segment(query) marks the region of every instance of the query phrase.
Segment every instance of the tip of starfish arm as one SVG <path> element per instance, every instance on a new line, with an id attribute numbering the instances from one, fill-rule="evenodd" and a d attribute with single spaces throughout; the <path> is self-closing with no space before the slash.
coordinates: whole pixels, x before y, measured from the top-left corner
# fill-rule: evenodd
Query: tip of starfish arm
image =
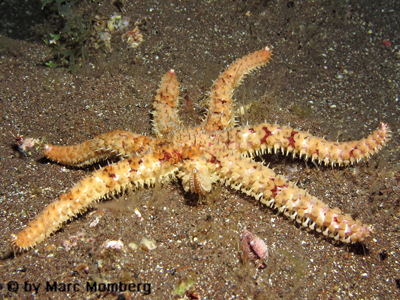
<path id="1" fill-rule="evenodd" d="M 174 69 L 170 69 L 169 73 L 171 74 L 175 74 L 175 70 Z"/>

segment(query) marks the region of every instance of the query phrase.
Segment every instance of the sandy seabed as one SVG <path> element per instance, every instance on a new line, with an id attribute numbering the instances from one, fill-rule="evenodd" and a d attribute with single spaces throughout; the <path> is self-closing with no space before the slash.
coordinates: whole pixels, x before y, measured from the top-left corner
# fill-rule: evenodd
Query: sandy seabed
<path id="1" fill-rule="evenodd" d="M 273 57 L 268 65 L 248 77 L 235 94 L 239 106 L 251 105 L 239 121 L 255 124 L 265 121 L 299 128 L 333 140 L 359 139 L 369 134 L 384 120 L 392 129 L 392 141 L 370 160 L 347 168 L 317 167 L 311 163 L 278 154 L 262 156 L 268 165 L 325 202 L 375 226 L 377 232 L 369 243 L 348 246 L 335 243 L 319 234 L 302 229 L 291 221 L 241 193 L 216 185 L 210 197 L 202 203 L 185 193 L 179 182 L 108 199 L 86 213 L 70 221 L 34 249 L 0 261 L 0 294 L 3 299 L 63 299 L 67 297 L 78 299 L 127 299 L 146 298 L 169 299 L 341 299 L 394 299 L 400 297 L 399 144 L 399 71 L 400 67 L 399 18 L 400 3 L 395 1 L 376 4 L 364 1 L 125 1 L 122 10 L 133 21 L 142 20 L 143 43 L 133 50 L 118 39 L 112 40 L 113 55 L 101 55 L 92 50 L 89 62 L 74 74 L 44 65 L 49 50 L 40 39 L 15 40 L 5 31 L 0 38 L 0 177 L 0 217 L 1 245 L 5 250 L 10 234 L 16 233 L 59 195 L 99 166 L 72 168 L 48 161 L 38 152 L 23 157 L 15 147 L 14 136 L 45 137 L 49 143 L 64 145 L 82 142 L 99 134 L 119 129 L 151 134 L 151 103 L 163 74 L 172 68 L 176 71 L 181 89 L 181 117 L 188 126 L 198 125 L 206 109 L 204 104 L 213 81 L 224 68 L 236 59 L 267 45 L 273 48 Z M 258 269 L 254 262 L 244 259 L 241 250 L 240 237 L 245 228 L 262 238 L 270 249 L 265 269 Z M 138 244 L 144 236 L 155 241 L 157 248 L 150 251 L 128 247 L 130 243 Z M 103 14 L 120 14 L 117 5 L 105 3 L 101 9 Z M 121 241 L 124 246 L 119 249 L 104 248 L 111 241 Z"/>

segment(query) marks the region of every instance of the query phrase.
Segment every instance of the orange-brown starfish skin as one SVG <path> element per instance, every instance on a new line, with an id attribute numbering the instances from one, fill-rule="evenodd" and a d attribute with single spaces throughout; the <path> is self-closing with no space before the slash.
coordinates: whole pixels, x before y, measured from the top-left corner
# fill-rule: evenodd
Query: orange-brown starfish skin
<path id="1" fill-rule="evenodd" d="M 45 145 L 43 153 L 48 158 L 54 161 L 64 164 L 76 166 L 82 166 L 116 155 L 122 155 L 130 157 L 134 156 L 137 151 L 141 152 L 142 150 L 149 149 L 148 145 L 152 142 L 152 138 L 133 133 L 126 131 L 115 131 L 95 137 L 95 138 L 78 145 L 72 146 L 65 146 Z"/>
<path id="2" fill-rule="evenodd" d="M 384 123 L 368 137 L 359 141 L 345 142 L 332 142 L 313 136 L 309 133 L 273 124 L 264 123 L 253 126 L 232 127 L 234 123 L 232 92 L 245 74 L 265 64 L 271 56 L 270 48 L 266 48 L 248 55 L 233 64 L 214 82 L 205 123 L 195 128 L 183 129 L 177 113 L 178 101 L 178 83 L 173 69 L 164 75 L 154 102 L 154 138 L 125 131 L 117 131 L 102 135 L 76 146 L 60 146 L 46 145 L 43 150 L 46 157 L 64 164 L 73 165 L 84 165 L 114 156 L 121 156 L 122 160 L 93 172 L 91 176 L 85 178 L 54 202 L 48 206 L 17 235 L 12 235 L 11 242 L 17 250 L 27 249 L 42 241 L 61 226 L 67 220 L 86 210 L 89 206 L 103 197 L 128 189 L 135 189 L 153 185 L 157 182 L 166 183 L 176 177 L 180 178 L 185 190 L 200 194 L 206 194 L 210 192 L 214 183 L 218 181 L 254 197 L 262 203 L 274 208 L 305 226 L 338 240 L 349 243 L 365 240 L 373 231 L 373 227 L 342 213 L 338 208 L 331 209 L 325 203 L 296 186 L 261 163 L 253 161 L 251 157 L 267 152 L 281 151 L 286 154 L 290 153 L 312 159 L 320 163 L 346 165 L 368 158 L 385 144 L 390 136 L 390 130 Z"/>
<path id="3" fill-rule="evenodd" d="M 260 50 L 245 56 L 237 61 L 226 69 L 216 80 L 213 85 L 209 102 L 209 107 L 206 118 L 203 125 L 205 126 L 206 130 L 211 131 L 229 129 L 234 126 L 234 111 L 233 106 L 234 102 L 232 98 L 233 91 L 240 83 L 243 77 L 250 72 L 264 65 L 268 62 L 271 56 L 271 52 L 269 48 L 267 48 Z"/>

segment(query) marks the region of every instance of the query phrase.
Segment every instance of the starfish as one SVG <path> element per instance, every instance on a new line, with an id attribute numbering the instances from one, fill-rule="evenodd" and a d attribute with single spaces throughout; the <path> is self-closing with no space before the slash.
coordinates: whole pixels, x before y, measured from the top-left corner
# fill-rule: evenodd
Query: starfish
<path id="1" fill-rule="evenodd" d="M 103 198 L 129 189 L 133 190 L 152 186 L 156 183 L 165 184 L 179 177 L 185 191 L 205 195 L 211 191 L 214 183 L 218 182 L 252 196 L 263 204 L 277 210 L 289 218 L 326 236 L 347 243 L 352 243 L 366 240 L 374 231 L 373 226 L 365 224 L 336 208 L 329 208 L 327 204 L 300 188 L 260 162 L 254 161 L 254 157 L 267 153 L 282 151 L 286 155 L 290 154 L 320 163 L 344 166 L 367 159 L 384 145 L 390 137 L 389 127 L 383 122 L 371 135 L 358 141 L 342 142 L 332 142 L 303 131 L 268 123 L 235 127 L 235 118 L 233 92 L 246 74 L 266 64 L 271 56 L 271 48 L 265 47 L 238 60 L 221 73 L 212 86 L 207 113 L 204 120 L 199 126 L 192 128 L 183 127 L 178 115 L 179 89 L 175 71 L 171 70 L 164 75 L 153 103 L 153 137 L 125 131 L 117 131 L 104 134 L 78 145 L 70 146 L 43 145 L 43 153 L 49 159 L 69 166 L 84 166 L 100 160 L 119 157 L 119 161 L 98 169 L 75 185 L 66 193 L 49 205 L 22 230 L 16 235 L 11 235 L 11 245 L 18 251 L 26 250 L 33 247 L 60 228 L 64 222 L 87 210 L 93 203 Z"/>

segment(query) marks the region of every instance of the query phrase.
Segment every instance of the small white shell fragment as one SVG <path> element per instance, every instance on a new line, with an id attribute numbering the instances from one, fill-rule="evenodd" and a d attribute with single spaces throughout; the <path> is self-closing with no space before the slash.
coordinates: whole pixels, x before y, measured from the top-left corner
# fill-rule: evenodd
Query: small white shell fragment
<path id="1" fill-rule="evenodd" d="M 134 212 L 138 217 L 140 220 L 141 221 L 145 220 L 143 219 L 141 214 L 139 210 L 136 208 L 135 207 Z"/>
<path id="2" fill-rule="evenodd" d="M 118 250 L 123 248 L 124 246 L 123 242 L 120 240 L 116 241 L 114 240 L 108 240 L 102 244 L 102 248 L 107 248 L 116 249 Z"/>
<path id="3" fill-rule="evenodd" d="M 157 247 L 156 243 L 152 240 L 149 239 L 145 237 L 144 236 L 140 242 L 141 248 L 146 251 L 150 251 L 156 249 Z"/>
<path id="4" fill-rule="evenodd" d="M 136 243 L 132 242 L 128 244 L 128 247 L 135 251 L 138 249 L 138 245 Z"/>
<path id="5" fill-rule="evenodd" d="M 96 219 L 90 223 L 89 227 L 91 228 L 92 227 L 98 226 L 96 225 L 98 224 L 101 217 L 96 217 Z"/>

